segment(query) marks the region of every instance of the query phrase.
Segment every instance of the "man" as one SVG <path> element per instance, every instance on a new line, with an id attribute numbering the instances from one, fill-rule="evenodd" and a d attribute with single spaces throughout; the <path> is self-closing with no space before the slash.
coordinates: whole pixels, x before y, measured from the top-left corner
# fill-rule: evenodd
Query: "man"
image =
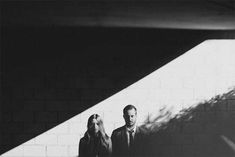
<path id="1" fill-rule="evenodd" d="M 123 110 L 123 117 L 125 121 L 125 125 L 121 127 L 114 130 L 111 137 L 112 141 L 113 149 L 113 156 L 116 157 L 129 157 L 144 156 L 144 146 L 145 144 L 144 139 L 145 131 L 141 128 L 137 126 L 136 127 L 137 114 L 137 110 L 135 106 L 131 105 L 127 105 Z"/>

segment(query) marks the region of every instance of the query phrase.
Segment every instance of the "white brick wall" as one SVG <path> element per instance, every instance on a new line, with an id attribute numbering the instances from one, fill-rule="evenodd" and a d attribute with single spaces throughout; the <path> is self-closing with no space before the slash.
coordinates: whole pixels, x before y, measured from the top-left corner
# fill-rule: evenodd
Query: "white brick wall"
<path id="1" fill-rule="evenodd" d="M 124 124 L 122 117 L 122 110 L 126 104 L 134 104 L 138 110 L 138 122 L 141 123 L 145 120 L 148 115 L 158 116 L 159 110 L 165 107 L 165 109 L 170 111 L 174 115 L 178 113 L 181 109 L 193 106 L 202 101 L 207 100 L 218 94 L 222 94 L 226 92 L 235 85 L 235 40 L 211 40 L 210 41 L 206 41 L 159 69 L 132 85 L 76 116 L 59 125 L 31 140 L 5 153 L 0 157 L 74 157 L 78 155 L 79 140 L 83 135 L 86 130 L 86 125 L 88 117 L 92 114 L 97 113 L 103 117 L 107 133 L 111 135 L 112 130 Z"/>
<path id="2" fill-rule="evenodd" d="M 56 145 L 54 146 L 47 146 L 46 156 L 49 157 L 59 157 L 57 156 L 62 157 L 67 157 L 69 154 L 68 150 L 69 152 L 69 150 L 67 145 Z"/>
<path id="3" fill-rule="evenodd" d="M 17 147 L 6 153 L 0 156 L 3 157 L 1 156 L 8 157 L 17 157 L 24 156 L 24 147 L 22 146 L 18 146 L 20 147 Z"/>
<path id="4" fill-rule="evenodd" d="M 43 136 L 39 138 L 40 137 L 35 138 L 35 145 L 56 145 L 58 142 L 58 135 L 55 134 L 57 133 L 53 134 L 45 134 L 45 136 Z"/>
<path id="5" fill-rule="evenodd" d="M 23 154 L 24 157 L 31 157 L 35 156 L 40 157 L 46 156 L 46 145 L 28 145 L 26 146 L 27 145 L 23 146 L 24 151 Z"/>

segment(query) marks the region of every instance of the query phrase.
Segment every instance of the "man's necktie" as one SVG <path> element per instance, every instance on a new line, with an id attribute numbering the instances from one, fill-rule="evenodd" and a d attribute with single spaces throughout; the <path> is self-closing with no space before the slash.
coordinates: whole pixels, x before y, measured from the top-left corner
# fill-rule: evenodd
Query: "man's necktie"
<path id="1" fill-rule="evenodd" d="M 129 145 L 130 149 L 133 145 L 134 139 L 133 135 L 134 137 L 134 130 L 130 130 L 129 133 L 129 139 L 130 139 L 129 143 L 130 141 Z"/>

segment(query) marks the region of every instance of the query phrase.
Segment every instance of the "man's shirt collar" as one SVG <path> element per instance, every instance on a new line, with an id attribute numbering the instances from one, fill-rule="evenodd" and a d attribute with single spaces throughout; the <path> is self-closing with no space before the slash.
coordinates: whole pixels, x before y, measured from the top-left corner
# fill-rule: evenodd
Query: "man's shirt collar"
<path id="1" fill-rule="evenodd" d="M 135 125 L 133 129 L 131 129 L 126 126 L 125 127 L 127 132 L 133 130 L 135 134 L 137 126 Z"/>

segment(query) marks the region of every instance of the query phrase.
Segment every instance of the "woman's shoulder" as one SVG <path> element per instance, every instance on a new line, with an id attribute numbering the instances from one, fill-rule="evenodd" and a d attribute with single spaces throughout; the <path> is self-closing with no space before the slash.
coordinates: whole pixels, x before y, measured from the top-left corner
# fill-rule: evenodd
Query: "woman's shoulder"
<path id="1" fill-rule="evenodd" d="M 80 144 L 87 143 L 85 142 L 89 139 L 88 138 L 86 134 L 81 138 L 80 139 Z"/>
<path id="2" fill-rule="evenodd" d="M 78 143 L 82 144 L 85 143 L 85 138 L 83 136 L 81 139 L 80 137 L 80 142 Z"/>

